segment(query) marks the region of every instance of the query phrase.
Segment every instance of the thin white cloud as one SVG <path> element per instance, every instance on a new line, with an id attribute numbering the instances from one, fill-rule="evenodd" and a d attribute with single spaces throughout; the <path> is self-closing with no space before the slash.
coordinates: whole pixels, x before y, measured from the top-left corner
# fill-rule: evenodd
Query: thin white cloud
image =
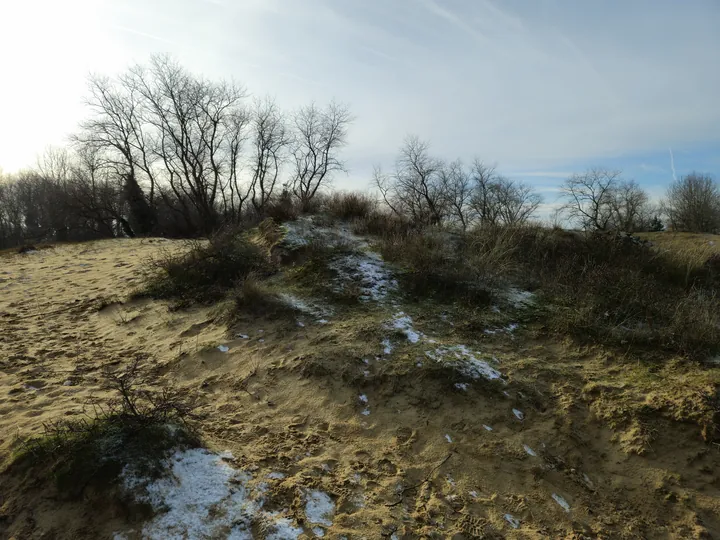
<path id="1" fill-rule="evenodd" d="M 139 36 L 147 38 L 151 40 L 170 45 L 175 45 L 175 42 L 156 35 L 140 31 L 140 30 L 130 28 L 118 25 L 111 25 L 111 28 L 130 34 Z"/>
<path id="2" fill-rule="evenodd" d="M 14 21 L 0 33 L 0 50 L 13 52 L 3 58 L 4 75 L 24 84 L 0 86 L 0 166 L 10 171 L 33 161 L 33 154 L 73 130 L 83 113 L 81 106 L 87 71 L 113 72 L 158 52 L 170 52 L 189 68 L 209 76 L 235 78 L 257 95 L 272 94 L 286 107 L 334 98 L 351 104 L 356 118 L 346 156 L 361 171 L 369 170 L 374 161 L 387 162 L 408 132 L 431 140 L 435 152 L 448 159 L 479 157 L 530 179 L 621 155 L 656 153 L 720 141 L 716 88 L 720 87 L 720 70 L 714 69 L 720 47 L 720 6 L 710 1 L 656 3 L 651 11 L 639 3 L 611 0 L 600 3 L 579 3 L 574 0 L 423 0 L 305 1 L 253 0 L 126 0 L 119 2 L 92 0 L 28 0 L 0 5 L 0 20 Z M 668 40 L 668 28 L 683 39 Z M 46 80 L 53 80 L 52 92 L 47 92 Z"/>

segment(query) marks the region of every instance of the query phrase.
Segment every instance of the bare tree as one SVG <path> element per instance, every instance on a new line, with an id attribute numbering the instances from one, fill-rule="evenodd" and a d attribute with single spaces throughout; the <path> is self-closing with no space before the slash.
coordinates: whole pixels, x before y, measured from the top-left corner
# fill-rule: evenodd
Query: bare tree
<path id="1" fill-rule="evenodd" d="M 273 196 L 278 180 L 281 167 L 286 158 L 287 148 L 290 142 L 288 131 L 281 113 L 273 99 L 266 98 L 262 100 L 256 100 L 252 115 L 251 126 L 252 133 L 251 137 L 253 147 L 250 166 L 251 176 L 245 199 L 249 196 L 256 211 L 262 213 L 266 206 Z"/>
<path id="2" fill-rule="evenodd" d="M 344 162 L 339 159 L 339 152 L 347 143 L 348 128 L 353 119 L 347 106 L 332 102 L 323 110 L 317 107 L 314 103 L 299 109 L 293 116 L 293 137 L 291 147 L 293 174 L 291 183 L 294 194 L 305 208 L 315 195 L 320 187 L 326 185 L 332 178 L 334 172 L 347 172 Z"/>
<path id="3" fill-rule="evenodd" d="M 620 178 L 621 171 L 599 168 L 592 168 L 581 174 L 574 174 L 567 179 L 562 187 L 563 208 L 569 219 L 586 229 L 605 230 L 611 227 L 613 215 L 612 206 L 613 192 Z"/>
<path id="4" fill-rule="evenodd" d="M 471 171 L 471 176 L 473 184 L 473 191 L 471 199 L 471 203 L 480 226 L 493 226 L 499 224 L 500 216 L 497 198 L 497 178 L 495 166 L 488 166 L 477 158 L 473 164 Z"/>
<path id="5" fill-rule="evenodd" d="M 542 197 L 534 191 L 532 187 L 524 183 L 503 177 L 498 177 L 495 182 L 495 186 L 493 192 L 497 205 L 497 214 L 501 223 L 507 226 L 515 226 L 525 224 L 536 212 L 539 207 L 542 203 Z"/>
<path id="6" fill-rule="evenodd" d="M 715 232 L 720 230 L 720 186 L 710 175 L 696 172 L 692 172 L 671 184 L 662 205 L 665 212 L 673 229 L 692 232 Z"/>
<path id="7" fill-rule="evenodd" d="M 244 138 L 238 131 L 244 129 L 246 122 L 237 120 L 244 117 L 242 104 L 245 94 L 243 87 L 223 81 L 216 83 L 195 77 L 167 56 L 153 56 L 148 70 L 139 65 L 133 68 L 127 78 L 143 98 L 146 112 L 144 117 L 154 133 L 157 140 L 155 151 L 163 167 L 164 176 L 188 220 L 195 214 L 200 217 L 202 230 L 209 232 L 216 228 L 219 222 L 218 202 L 222 200 L 222 191 L 237 174 L 235 167 L 240 163 L 232 158 L 237 148 L 233 145 Z"/>
<path id="8" fill-rule="evenodd" d="M 628 232 L 634 232 L 640 230 L 646 229 L 649 225 L 652 218 L 652 208 L 650 204 L 648 194 L 633 180 L 624 180 L 617 183 L 612 191 L 610 202 L 612 217 L 611 221 L 613 228 Z"/>
<path id="9" fill-rule="evenodd" d="M 124 179 L 124 191 L 130 198 L 130 210 L 141 234 L 149 234 L 155 226 L 156 220 L 154 209 L 155 196 L 157 189 L 157 180 L 154 165 L 156 159 L 155 134 L 149 129 L 145 119 L 146 109 L 143 97 L 139 91 L 137 79 L 127 74 L 115 80 L 95 75 L 89 78 L 90 97 L 85 101 L 92 115 L 80 124 L 80 132 L 72 138 L 76 146 L 97 156 L 102 155 L 106 163 L 102 165 Z M 140 184 L 145 181 L 148 185 L 147 195 Z"/>
<path id="10" fill-rule="evenodd" d="M 457 160 L 446 165 L 441 171 L 441 180 L 443 188 L 447 195 L 448 208 L 450 216 L 459 224 L 464 232 L 474 221 L 476 213 L 472 205 L 473 195 L 473 187 L 471 175 L 465 170 L 461 161 Z"/>
<path id="11" fill-rule="evenodd" d="M 447 215 L 448 205 L 447 193 L 443 182 L 442 171 L 445 165 L 442 161 L 429 155 L 429 144 L 414 136 L 409 136 L 402 147 L 393 174 L 385 175 L 376 168 L 375 183 L 388 206 L 397 214 L 409 218 L 415 225 L 439 225 Z"/>

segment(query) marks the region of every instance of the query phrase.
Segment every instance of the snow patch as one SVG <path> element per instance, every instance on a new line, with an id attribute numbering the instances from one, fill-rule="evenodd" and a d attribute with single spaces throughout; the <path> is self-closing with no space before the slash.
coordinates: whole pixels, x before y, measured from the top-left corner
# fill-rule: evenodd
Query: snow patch
<path id="1" fill-rule="evenodd" d="M 528 307 L 533 305 L 535 301 L 535 295 L 531 292 L 512 287 L 505 291 L 502 295 L 506 301 L 514 307 L 518 309 Z"/>
<path id="2" fill-rule="evenodd" d="M 280 514 L 267 512 L 262 509 L 264 501 L 257 493 L 252 493 L 248 486 L 251 474 L 232 468 L 224 459 L 232 457 L 228 452 L 220 455 L 202 449 L 191 449 L 177 452 L 167 460 L 168 473 L 159 479 L 144 478 L 128 467 L 123 470 L 121 479 L 126 490 L 134 495 L 138 501 L 150 504 L 156 513 L 155 517 L 145 524 L 142 531 L 142 538 L 155 539 L 211 538 L 224 536 L 235 539 L 252 538 L 251 530 L 252 524 L 260 522 L 268 533 L 267 538 L 284 539 L 297 539 L 303 530 L 293 526 L 291 521 Z"/>
<path id="3" fill-rule="evenodd" d="M 448 443 L 452 443 L 453 442 L 452 439 L 449 434 L 446 434 L 445 437 Z"/>
<path id="4" fill-rule="evenodd" d="M 487 425 L 483 425 L 483 428 L 487 431 L 492 432 L 493 430 L 493 428 Z"/>
<path id="5" fill-rule="evenodd" d="M 504 514 L 504 519 L 509 523 L 512 528 L 517 529 L 519 528 L 520 524 L 520 520 L 514 517 L 513 515 L 509 514 Z"/>
<path id="6" fill-rule="evenodd" d="M 296 310 L 307 315 L 321 318 L 331 314 L 330 310 L 309 302 L 289 293 L 280 293 L 279 297 L 283 303 Z M 304 324 L 300 323 L 298 325 L 304 326 Z"/>
<path id="7" fill-rule="evenodd" d="M 515 416 L 520 420 L 524 420 L 524 413 L 521 411 L 517 409 L 513 408 L 512 411 Z"/>
<path id="8" fill-rule="evenodd" d="M 569 513 L 570 511 L 570 506 L 568 502 L 561 496 L 554 493 L 553 492 L 552 497 L 558 505 L 562 507 L 565 511 Z"/>
<path id="9" fill-rule="evenodd" d="M 414 330 L 412 318 L 403 312 L 399 312 L 395 314 L 395 316 L 389 327 L 403 332 L 411 343 L 417 343 L 423 335 L 421 333 Z"/>
<path id="10" fill-rule="evenodd" d="M 537 455 L 535 451 L 530 447 L 528 445 L 524 444 L 523 447 L 527 454 L 534 457 L 537 457 Z"/>
<path id="11" fill-rule="evenodd" d="M 229 347 L 225 345 L 220 345 L 216 348 L 221 352 L 226 353 L 229 351 Z"/>
<path id="12" fill-rule="evenodd" d="M 337 272 L 338 276 L 335 281 L 335 290 L 340 293 L 347 282 L 354 282 L 358 284 L 361 292 L 360 299 L 365 302 L 370 301 L 381 302 L 387 298 L 388 294 L 398 289 L 398 283 L 384 261 L 378 253 L 369 251 L 362 253 L 356 253 L 337 258 L 329 264 L 329 268 Z"/>
<path id="13" fill-rule="evenodd" d="M 486 362 L 478 359 L 473 352 L 469 350 L 467 346 L 463 345 L 455 345 L 457 346 L 443 347 L 438 348 L 433 351 L 426 351 L 426 356 L 435 361 L 454 367 L 463 375 L 472 379 L 476 379 L 484 378 L 489 380 L 502 379 L 502 374 L 491 366 Z"/>
<path id="14" fill-rule="evenodd" d="M 469 384 L 467 383 L 456 383 L 455 382 L 454 387 L 459 390 L 466 391 L 468 390 Z"/>
<path id="15" fill-rule="evenodd" d="M 335 510 L 335 506 L 332 500 L 327 494 L 317 490 L 309 492 L 306 496 L 305 514 L 309 523 L 322 525 L 331 526 Z"/>

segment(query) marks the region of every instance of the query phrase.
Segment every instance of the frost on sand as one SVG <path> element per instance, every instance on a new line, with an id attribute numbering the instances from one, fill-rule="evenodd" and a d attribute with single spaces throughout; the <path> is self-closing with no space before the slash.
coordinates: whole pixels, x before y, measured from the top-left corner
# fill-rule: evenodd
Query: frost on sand
<path id="1" fill-rule="evenodd" d="M 403 332 L 410 343 L 417 343 L 423 335 L 414 329 L 412 318 L 403 312 L 397 312 L 389 326 L 394 329 Z"/>
<path id="2" fill-rule="evenodd" d="M 192 449 L 177 452 L 168 461 L 168 474 L 158 479 L 142 477 L 127 468 L 121 473 L 125 488 L 141 502 L 149 503 L 157 515 L 143 526 L 142 537 L 150 539 L 229 538 L 237 540 L 252 539 L 251 528 L 253 524 L 261 523 L 268 539 L 297 539 L 303 531 L 293 525 L 291 520 L 279 514 L 262 510 L 264 501 L 259 494 L 251 492 L 247 484 L 251 477 L 248 473 L 234 469 L 223 460 L 221 456 L 202 449 Z"/>
<path id="3" fill-rule="evenodd" d="M 399 284 L 379 254 L 371 251 L 358 254 L 355 253 L 338 258 L 331 262 L 329 267 L 337 272 L 336 289 L 341 291 L 348 282 L 357 283 L 361 292 L 360 299 L 364 301 L 374 301 L 379 302 L 385 299 L 389 293 L 397 289 Z"/>
<path id="4" fill-rule="evenodd" d="M 309 492 L 306 497 L 305 515 L 309 523 L 323 525 L 328 527 L 332 525 L 332 520 L 334 516 L 335 506 L 331 498 L 326 494 L 317 490 Z"/>
<path id="5" fill-rule="evenodd" d="M 449 366 L 453 367 L 464 376 L 473 379 L 478 379 L 482 378 L 490 380 L 498 379 L 502 380 L 502 374 L 484 361 L 476 358 L 475 354 L 464 345 L 458 345 L 449 347 L 440 347 L 432 351 L 426 351 L 426 356 L 431 359 Z"/>

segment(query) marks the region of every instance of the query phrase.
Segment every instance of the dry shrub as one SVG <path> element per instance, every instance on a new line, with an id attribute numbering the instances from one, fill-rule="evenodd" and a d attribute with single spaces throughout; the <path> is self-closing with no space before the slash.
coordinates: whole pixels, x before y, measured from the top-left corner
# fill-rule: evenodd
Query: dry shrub
<path id="1" fill-rule="evenodd" d="M 490 298 L 490 290 L 499 273 L 499 269 L 505 266 L 505 250 L 501 241 L 490 241 L 490 239 L 452 233 L 446 231 L 429 229 L 422 232 L 415 232 L 385 236 L 381 242 L 380 249 L 384 258 L 401 266 L 403 270 L 402 277 L 407 287 L 419 296 L 432 295 L 451 301 L 487 302 Z"/>
<path id="2" fill-rule="evenodd" d="M 185 305 L 192 302 L 210 303 L 220 299 L 239 282 L 252 273 L 267 274 L 274 272 L 274 266 L 271 262 L 269 251 L 262 241 L 254 242 L 246 232 L 233 229 L 226 229 L 217 233 L 206 241 L 197 240 L 191 241 L 189 250 L 182 253 L 174 253 L 167 251 L 149 263 L 148 280 L 142 294 L 158 298 L 171 298 L 179 300 Z"/>
<path id="3" fill-rule="evenodd" d="M 263 210 L 263 215 L 274 220 L 279 223 L 296 220 L 300 214 L 300 208 L 297 202 L 289 192 L 284 192 L 276 199 L 270 201 Z"/>
<path id="4" fill-rule="evenodd" d="M 353 221 L 353 232 L 357 234 L 384 237 L 399 235 L 408 235 L 411 231 L 411 225 L 409 221 L 392 213 L 385 211 L 376 210 L 364 217 L 358 218 Z"/>
<path id="5" fill-rule="evenodd" d="M 268 288 L 257 276 L 251 275 L 243 280 L 242 284 L 235 289 L 233 297 L 234 301 L 234 309 L 233 316 L 244 314 L 250 314 L 255 316 L 272 317 L 292 317 L 296 314 L 296 310 L 286 302 L 275 292 Z"/>
<path id="6" fill-rule="evenodd" d="M 359 219 L 364 219 L 371 215 L 377 208 L 377 200 L 369 194 L 361 192 L 334 192 L 324 200 L 323 207 L 328 215 L 336 219 L 346 220 Z"/>
<path id="7" fill-rule="evenodd" d="M 655 347 L 692 357 L 701 358 L 720 350 L 720 300 L 717 294 L 720 282 L 714 258 L 704 258 L 694 251 L 675 253 L 659 251 L 650 244 L 629 236 L 606 233 L 586 233 L 532 226 L 511 228 L 485 228 L 462 234 L 432 229 L 386 236 L 380 244 L 384 258 L 399 264 L 404 270 L 405 284 L 418 295 L 434 294 L 449 301 L 483 302 L 490 299 L 490 291 L 505 284 L 519 284 L 538 291 L 549 307 L 542 315 L 544 323 L 552 330 L 619 346 Z"/>
<path id="8" fill-rule="evenodd" d="M 534 279 L 550 303 L 562 309 L 550 311 L 546 319 L 552 329 L 584 337 L 591 337 L 603 342 L 626 346 L 652 346 L 695 357 L 702 357 L 717 350 L 720 343 L 720 303 L 717 297 L 717 278 L 695 255 L 661 252 L 648 243 L 627 236 L 604 233 L 581 233 L 553 231 L 536 227 L 522 230 L 516 238 L 518 248 L 513 253 L 519 272 Z"/>
<path id="9" fill-rule="evenodd" d="M 82 495 L 86 487 L 104 488 L 111 485 L 127 465 L 143 473 L 157 475 L 163 468 L 167 457 L 176 449 L 200 446 L 199 436 L 189 422 L 193 417 L 194 406 L 185 393 L 166 388 L 160 391 L 150 390 L 148 386 L 149 380 L 139 369 L 139 358 L 135 360 L 129 367 L 118 374 L 106 373 L 106 386 L 115 392 L 115 397 L 102 402 L 95 401 L 81 419 L 65 420 L 46 424 L 44 434 L 26 442 L 14 457 L 11 467 L 21 470 L 35 468 L 36 477 L 53 479 L 60 494 L 65 497 L 74 498 Z"/>

